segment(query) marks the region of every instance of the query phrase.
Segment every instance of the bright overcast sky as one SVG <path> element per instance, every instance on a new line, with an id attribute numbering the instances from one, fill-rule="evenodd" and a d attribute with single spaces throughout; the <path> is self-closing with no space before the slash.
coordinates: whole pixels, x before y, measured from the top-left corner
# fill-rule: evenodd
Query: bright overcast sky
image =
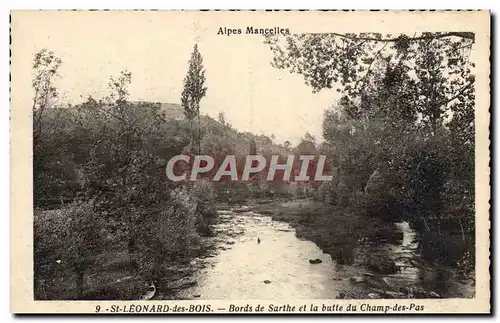
<path id="1" fill-rule="evenodd" d="M 13 35 L 12 58 L 15 69 L 13 75 L 26 90 L 30 92 L 31 64 L 34 54 L 43 48 L 50 49 L 64 61 L 60 71 L 61 79 L 57 86 L 68 102 L 77 103 L 90 95 L 99 98 L 107 94 L 107 86 L 110 75 L 118 75 L 121 70 L 127 69 L 132 73 L 131 100 L 141 100 L 180 103 L 183 79 L 186 73 L 191 52 L 197 40 L 204 60 L 208 89 L 206 97 L 201 101 L 202 114 L 206 113 L 215 117 L 221 111 L 225 113 L 227 121 L 240 131 L 249 131 L 259 134 L 275 134 L 279 143 L 289 139 L 295 146 L 306 131 L 320 138 L 323 112 L 335 100 L 334 92 L 322 92 L 314 95 L 300 75 L 293 75 L 286 71 L 274 69 L 270 64 L 272 54 L 259 35 L 238 35 L 232 36 L 218 35 L 215 21 L 184 19 L 172 19 L 160 13 L 144 15 L 136 13 L 108 13 L 28 12 L 14 16 L 12 25 Z M 235 21 L 236 27 L 245 27 L 245 23 Z M 28 105 L 31 94 L 23 98 Z"/>

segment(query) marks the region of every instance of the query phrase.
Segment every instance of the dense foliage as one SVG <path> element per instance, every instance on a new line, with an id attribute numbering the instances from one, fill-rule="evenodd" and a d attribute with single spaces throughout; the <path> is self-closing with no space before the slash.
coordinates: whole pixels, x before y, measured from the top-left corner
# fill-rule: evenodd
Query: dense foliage
<path id="1" fill-rule="evenodd" d="M 126 269 L 125 276 L 132 274 L 141 281 L 166 277 L 163 272 L 171 263 L 189 261 L 200 248 L 200 237 L 212 234 L 211 226 L 216 214 L 214 200 L 235 201 L 251 196 L 245 184 L 223 182 L 217 185 L 207 180 L 199 180 L 193 183 L 172 183 L 167 180 L 165 172 L 166 163 L 173 156 L 198 150 L 219 160 L 230 154 L 236 154 L 239 161 L 243 160 L 250 150 L 249 143 L 279 149 L 268 136 L 237 132 L 221 115 L 217 121 L 207 116 L 200 116 L 199 102 L 206 90 L 201 55 L 195 46 L 181 101 L 186 118 L 176 116 L 171 106 L 164 107 L 158 103 L 128 101 L 128 87 L 132 80 L 132 74 L 124 70 L 118 77 L 110 77 L 108 95 L 102 99 L 88 98 L 78 105 L 70 106 L 59 100 L 57 90 L 53 85 L 62 61 L 51 52 L 45 50 L 36 55 L 33 66 L 35 95 L 33 101 L 33 157 L 35 224 L 35 294 L 38 299 L 51 299 L 59 297 L 112 297 L 113 293 L 107 291 L 97 296 L 89 292 L 88 282 L 103 275 L 102 268 L 111 262 L 110 266 Z M 73 280 L 72 287 L 65 293 L 60 292 L 69 275 Z M 120 291 L 120 297 L 134 298 L 137 291 Z M 192 122 L 197 116 L 198 130 L 195 139 Z M 101 274 L 94 273 L 100 267 Z"/>
<path id="2" fill-rule="evenodd" d="M 203 59 L 198 49 L 198 45 L 195 44 L 189 63 L 188 71 L 184 80 L 184 88 L 181 97 L 181 103 L 184 109 L 184 113 L 187 119 L 189 120 L 192 134 L 192 145 L 194 145 L 194 133 L 192 127 L 192 122 L 195 117 L 197 117 L 198 129 L 198 134 L 197 138 L 198 146 L 198 152 L 200 152 L 201 139 L 200 118 L 200 101 L 206 94 L 208 88 L 204 86 L 205 80 L 205 73 L 203 65 Z"/>
<path id="3" fill-rule="evenodd" d="M 43 51 L 36 55 L 34 65 L 35 74 L 33 86 L 35 90 L 33 110 L 34 114 L 34 195 L 35 209 L 35 289 L 39 298 L 51 298 L 51 288 L 57 288 L 56 282 L 65 270 L 75 272 L 76 286 L 74 297 L 82 298 L 85 273 L 95 264 L 97 256 L 105 250 L 127 250 L 129 267 L 143 277 L 157 278 L 161 266 L 166 260 L 187 257 L 198 242 L 199 235 L 208 231 L 205 218 L 212 218 L 215 210 L 204 206 L 215 196 L 207 193 L 213 189 L 209 185 L 203 189 L 196 187 L 176 187 L 166 180 L 165 165 L 169 158 L 182 152 L 185 146 L 189 144 L 189 130 L 178 121 L 166 119 L 158 103 L 132 103 L 127 100 L 131 74 L 125 71 L 117 78 L 110 78 L 110 95 L 98 101 L 91 97 L 77 106 L 62 107 L 53 103 L 57 97 L 57 91 L 52 85 L 61 61 L 51 52 Z M 42 211 L 54 207 L 55 211 Z"/>
<path id="4" fill-rule="evenodd" d="M 405 218 L 421 232 L 423 253 L 430 258 L 469 271 L 474 269 L 474 135 L 474 65 L 469 59 L 474 43 L 474 34 L 465 32 L 448 32 L 407 35 L 357 34 L 303 34 L 284 37 L 267 37 L 266 42 L 274 53 L 273 66 L 303 75 L 305 82 L 315 91 L 333 88 L 340 92 L 340 98 L 325 114 L 323 129 L 324 142 L 321 148 L 341 171 L 341 180 L 334 185 L 321 188 L 320 194 L 325 201 L 347 205 L 364 205 L 368 214 L 385 218 Z"/>
<path id="5" fill-rule="evenodd" d="M 326 232 L 342 214 L 356 214 L 355 218 L 345 221 L 342 239 L 350 241 L 349 248 L 363 237 L 353 231 L 363 225 L 359 212 L 372 217 L 370 223 L 405 219 L 420 232 L 422 254 L 430 259 L 471 272 L 474 268 L 475 227 L 474 210 L 475 191 L 474 64 L 468 59 L 474 47 L 474 34 L 464 32 L 407 35 L 355 34 L 313 34 L 267 37 L 266 42 L 274 53 L 273 66 L 303 75 L 305 81 L 314 91 L 335 88 L 340 96 L 324 114 L 322 141 L 307 133 L 294 147 L 288 140 L 282 145 L 273 144 L 274 137 L 236 131 L 221 112 L 216 120 L 200 114 L 200 101 L 207 91 L 201 54 L 195 45 L 184 84 L 181 102 L 185 118 L 167 117 L 161 103 L 129 102 L 128 86 L 132 81 L 132 74 L 124 70 L 117 78 L 110 78 L 108 96 L 101 99 L 89 98 L 74 107 L 60 101 L 54 82 L 62 61 L 51 52 L 44 50 L 35 55 L 33 66 L 33 153 L 35 298 L 40 299 L 58 298 L 65 278 L 70 275 L 74 281 L 68 295 L 78 298 L 93 297 L 86 287 L 91 280 L 96 280 L 95 268 L 114 266 L 127 272 L 116 279 L 129 275 L 141 281 L 162 278 L 170 263 L 190 260 L 199 249 L 201 236 L 213 234 L 210 228 L 216 214 L 214 201 L 237 202 L 246 198 L 263 198 L 290 194 L 296 198 L 313 197 L 339 209 L 334 220 L 323 213 L 308 233 L 329 242 L 331 254 L 343 253 Z M 235 154 L 238 166 L 250 155 L 261 154 L 269 164 L 272 155 L 279 155 L 279 162 L 284 163 L 288 155 L 326 155 L 334 180 L 320 186 L 305 182 L 266 182 L 267 168 L 247 183 L 225 181 L 215 184 L 205 178 L 191 183 L 172 183 L 166 180 L 165 165 L 170 158 L 181 153 L 210 155 L 219 163 L 228 155 Z M 119 297 L 136 298 L 136 291 L 122 291 Z M 196 136 L 192 125 L 197 120 Z M 107 291 L 103 297 L 115 295 Z"/>

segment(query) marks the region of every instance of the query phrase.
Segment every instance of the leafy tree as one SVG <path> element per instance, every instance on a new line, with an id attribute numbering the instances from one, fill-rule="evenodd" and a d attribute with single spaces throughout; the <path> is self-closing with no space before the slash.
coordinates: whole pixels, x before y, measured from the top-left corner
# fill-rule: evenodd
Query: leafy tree
<path id="1" fill-rule="evenodd" d="M 33 148 L 36 149 L 41 139 L 43 127 L 43 118 L 48 109 L 52 108 L 55 106 L 58 93 L 54 83 L 55 78 L 58 77 L 58 70 L 62 62 L 60 58 L 56 57 L 54 53 L 45 49 L 35 54 L 32 66 L 34 73 L 32 81 L 32 86 L 34 90 L 33 103 Z"/>
<path id="2" fill-rule="evenodd" d="M 305 34 L 291 35 L 284 38 L 279 36 L 267 36 L 266 41 L 274 54 L 272 66 L 303 75 L 305 82 L 312 87 L 314 92 L 335 87 L 343 95 L 342 100 L 347 106 L 370 107 L 371 105 L 360 105 L 359 101 L 365 92 L 373 83 L 373 78 L 377 73 L 377 65 L 385 61 L 387 65 L 386 84 L 396 86 L 402 77 L 407 79 L 399 85 L 400 91 L 410 95 L 405 101 L 416 98 L 415 104 L 408 116 L 414 119 L 419 118 L 433 129 L 444 119 L 447 107 L 453 112 L 458 109 L 456 101 L 466 93 L 473 91 L 475 79 L 470 69 L 475 66 L 468 60 L 476 36 L 469 32 L 445 32 L 443 33 L 424 33 L 412 35 L 383 35 L 378 33 L 344 34 L 337 33 L 323 34 Z M 393 110 L 401 110 L 401 105 Z M 351 111 L 350 115 L 357 115 Z"/>
<path id="3" fill-rule="evenodd" d="M 37 209 L 34 214 L 34 250 L 35 290 L 46 299 L 51 299 L 57 285 L 56 280 L 63 270 L 70 269 L 74 274 L 74 283 L 77 299 L 82 299 L 84 292 L 84 280 L 85 274 L 93 262 L 93 255 L 104 248 L 104 224 L 103 219 L 94 214 L 86 204 L 75 202 L 64 209 L 44 214 Z"/>
<path id="4" fill-rule="evenodd" d="M 309 133 L 307 131 L 295 149 L 297 155 L 316 155 L 315 138 Z"/>
<path id="5" fill-rule="evenodd" d="M 110 95 L 98 100 L 90 97 L 79 105 L 59 108 L 56 89 L 52 84 L 60 60 L 48 51 L 35 56 L 34 105 L 34 162 L 35 222 L 34 232 L 35 292 L 37 299 L 52 299 L 62 297 L 57 285 L 71 272 L 71 282 L 79 299 L 89 297 L 85 281 L 90 270 L 100 270 L 101 263 L 94 261 L 103 255 L 103 250 L 121 252 L 123 247 L 128 249 L 131 266 L 127 266 L 134 278 L 167 278 L 165 263 L 192 256 L 191 251 L 196 250 L 200 233 L 209 234 L 214 215 L 213 202 L 217 196 L 212 183 L 207 181 L 182 188 L 168 182 L 165 175 L 166 161 L 173 156 L 180 154 L 188 143 L 191 129 L 187 120 L 167 120 L 159 104 L 143 102 L 130 102 L 128 87 L 132 80 L 130 72 L 124 71 L 117 77 L 110 77 Z M 246 149 L 248 142 L 240 139 L 237 132 L 207 117 L 203 117 L 204 128 L 203 147 L 219 154 L 232 153 L 238 140 Z M 47 210 L 46 200 L 58 200 L 57 210 Z M 64 297 L 76 297 L 65 293 Z"/>
<path id="6" fill-rule="evenodd" d="M 315 143 L 314 142 L 316 141 L 315 137 L 308 132 L 307 132 L 304 134 L 303 141 L 307 141 Z"/>
<path id="7" fill-rule="evenodd" d="M 249 153 L 247 154 L 252 155 L 256 155 L 257 153 L 257 147 L 256 143 L 254 139 L 250 139 L 249 142 Z"/>
<path id="8" fill-rule="evenodd" d="M 198 45 L 195 44 L 189 63 L 189 66 L 187 74 L 184 80 L 184 89 L 181 96 L 181 102 L 184 109 L 186 118 L 192 121 L 197 116 L 198 128 L 198 152 L 201 153 L 201 145 L 200 138 L 201 134 L 200 123 L 200 100 L 206 95 L 207 87 L 204 86 L 205 80 L 205 74 L 202 57 L 198 49 Z"/>
<path id="9" fill-rule="evenodd" d="M 35 54 L 32 66 L 33 70 L 32 86 L 34 93 L 32 101 L 33 117 L 33 141 L 34 201 L 35 205 L 59 203 L 72 194 L 74 187 L 67 186 L 74 176 L 72 164 L 63 159 L 61 155 L 67 148 L 68 142 L 67 129 L 70 123 L 70 115 L 62 109 L 54 109 L 60 105 L 58 100 L 59 96 L 55 83 L 62 60 L 51 51 L 44 49 Z"/>
<path id="10" fill-rule="evenodd" d="M 218 116 L 218 120 L 221 124 L 225 126 L 226 124 L 225 116 L 224 112 L 219 112 Z"/>
<path id="11" fill-rule="evenodd" d="M 120 76 L 116 79 L 111 76 L 108 85 L 111 92 L 108 98 L 109 102 L 115 102 L 119 106 L 125 103 L 129 95 L 128 87 L 131 83 L 131 73 L 125 70 L 126 71 L 121 71 Z"/>
<path id="12" fill-rule="evenodd" d="M 342 170 L 342 182 L 346 187 L 352 202 L 363 201 L 371 214 L 382 216 L 393 211 L 399 216 L 407 216 L 417 228 L 423 232 L 424 252 L 430 251 L 435 259 L 451 264 L 471 264 L 473 255 L 474 173 L 474 64 L 468 60 L 474 44 L 474 34 L 466 32 L 446 32 L 408 35 L 385 35 L 373 33 L 351 34 L 304 34 L 285 37 L 271 36 L 266 39 L 274 55 L 272 66 L 303 75 L 305 81 L 314 92 L 335 87 L 342 95 L 334 107 L 326 112 L 323 127 L 323 136 L 326 141 L 324 149 Z M 449 231 L 457 226 L 463 241 L 457 241 Z M 461 194 L 451 187 L 461 187 Z"/>
<path id="13" fill-rule="evenodd" d="M 128 86 L 131 81 L 131 74 L 124 70 L 118 79 L 110 78 L 109 84 L 111 93 L 103 103 L 90 99 L 83 105 L 94 121 L 92 127 L 98 126 L 97 137 L 89 148 L 89 157 L 83 168 L 86 176 L 85 187 L 87 198 L 94 202 L 94 210 L 104 216 L 118 219 L 121 226 L 118 231 L 128 240 L 129 252 L 132 260 L 140 233 L 136 229 L 141 228 L 140 223 L 148 210 L 152 212 L 151 207 L 161 197 L 155 192 L 146 193 L 154 186 L 151 178 L 158 177 L 161 167 L 161 159 L 146 150 L 150 145 L 145 139 L 153 140 L 161 135 L 160 127 L 164 120 L 160 114 L 158 106 L 144 105 L 135 105 L 127 102 Z"/>

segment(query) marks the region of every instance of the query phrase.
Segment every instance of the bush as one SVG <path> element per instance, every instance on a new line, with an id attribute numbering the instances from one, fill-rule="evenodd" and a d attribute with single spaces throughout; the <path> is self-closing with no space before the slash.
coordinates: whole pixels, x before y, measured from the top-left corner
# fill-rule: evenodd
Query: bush
<path id="1" fill-rule="evenodd" d="M 177 260 L 185 257 L 189 257 L 191 251 L 198 243 L 198 236 L 196 230 L 196 226 L 197 216 L 195 212 L 195 204 L 185 190 L 181 189 L 171 191 L 172 198 L 162 205 L 165 209 L 157 213 L 151 213 L 150 216 L 143 218 L 137 240 L 138 244 L 136 256 L 136 260 L 138 264 L 139 271 L 144 275 L 150 274 L 153 278 L 157 278 L 162 264 Z"/>
<path id="2" fill-rule="evenodd" d="M 106 242 L 104 238 L 106 236 L 104 223 L 103 219 L 96 215 L 88 203 L 79 203 L 75 202 L 63 209 L 50 211 L 35 210 L 34 215 L 34 265 L 35 271 L 34 276 L 35 292 L 36 296 L 50 299 L 51 295 L 57 295 L 58 281 L 64 277 L 69 270 L 74 273 L 76 297 L 81 298 L 83 294 L 83 285 L 85 272 L 93 263 L 94 258 L 104 247 Z"/>
<path id="3" fill-rule="evenodd" d="M 201 179 L 196 181 L 189 192 L 191 200 L 195 205 L 196 219 L 196 228 L 199 233 L 203 235 L 208 236 L 212 234 L 211 227 L 217 214 L 214 201 L 217 199 L 217 194 L 213 183 L 207 179 Z"/>

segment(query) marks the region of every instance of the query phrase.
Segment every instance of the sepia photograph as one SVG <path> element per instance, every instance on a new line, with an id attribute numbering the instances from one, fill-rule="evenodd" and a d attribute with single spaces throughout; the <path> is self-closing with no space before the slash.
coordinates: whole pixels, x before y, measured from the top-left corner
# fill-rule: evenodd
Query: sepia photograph
<path id="1" fill-rule="evenodd" d="M 11 82 L 12 176 L 19 175 L 11 187 L 12 214 L 11 297 L 17 311 L 39 311 L 109 313 L 189 312 L 194 313 L 344 313 L 419 313 L 462 310 L 489 312 L 489 94 L 489 12 L 319 12 L 11 11 Z"/>

